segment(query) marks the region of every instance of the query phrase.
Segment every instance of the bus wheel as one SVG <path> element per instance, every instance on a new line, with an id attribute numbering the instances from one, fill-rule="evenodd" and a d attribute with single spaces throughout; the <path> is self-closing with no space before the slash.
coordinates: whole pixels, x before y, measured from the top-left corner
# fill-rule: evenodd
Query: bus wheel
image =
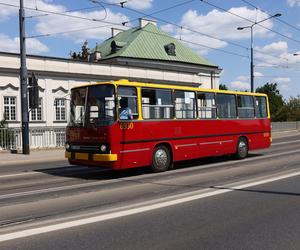
<path id="1" fill-rule="evenodd" d="M 171 164 L 171 157 L 170 152 L 168 148 L 164 146 L 157 146 L 154 150 L 152 158 L 152 171 L 155 172 L 162 172 L 168 170 Z"/>
<path id="2" fill-rule="evenodd" d="M 247 157 L 248 153 L 248 144 L 247 140 L 243 137 L 239 138 L 237 145 L 237 149 L 236 156 L 237 159 L 243 159 Z"/>

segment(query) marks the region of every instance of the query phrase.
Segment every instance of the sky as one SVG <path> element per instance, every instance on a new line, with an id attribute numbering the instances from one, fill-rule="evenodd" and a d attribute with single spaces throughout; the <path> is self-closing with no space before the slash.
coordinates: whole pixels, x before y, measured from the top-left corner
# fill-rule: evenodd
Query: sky
<path id="1" fill-rule="evenodd" d="M 91 49 L 111 36 L 111 28 L 127 29 L 138 26 L 138 18 L 143 17 L 149 19 L 156 20 L 159 28 L 191 47 L 197 53 L 223 69 L 219 83 L 225 84 L 229 89 L 238 90 L 250 90 L 250 50 L 251 46 L 250 27 L 239 31 L 236 27 L 248 27 L 280 12 L 281 17 L 273 17 L 253 26 L 254 88 L 261 86 L 268 82 L 272 84 L 276 82 L 281 93 L 286 99 L 300 94 L 300 0 L 173 0 L 102 0 L 24 0 L 25 9 L 26 35 L 27 54 L 69 58 L 71 51 L 79 52 L 83 43 L 86 39 Z M 19 0 L 0 0 L 0 51 L 9 52 L 19 52 L 19 29 L 18 12 Z M 120 2 L 125 2 L 122 9 Z"/>

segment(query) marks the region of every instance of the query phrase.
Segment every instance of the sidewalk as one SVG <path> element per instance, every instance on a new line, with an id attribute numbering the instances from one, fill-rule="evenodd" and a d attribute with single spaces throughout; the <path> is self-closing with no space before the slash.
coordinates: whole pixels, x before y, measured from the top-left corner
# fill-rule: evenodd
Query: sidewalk
<path id="1" fill-rule="evenodd" d="M 52 162 L 57 161 L 61 161 L 65 160 L 64 155 L 65 150 L 63 149 L 48 149 L 44 150 L 40 149 L 42 150 L 31 150 L 30 155 L 24 155 L 21 153 L 16 153 L 16 154 L 8 152 L 0 152 L 0 167 L 2 166 L 13 165 L 17 165 L 33 163 Z"/>

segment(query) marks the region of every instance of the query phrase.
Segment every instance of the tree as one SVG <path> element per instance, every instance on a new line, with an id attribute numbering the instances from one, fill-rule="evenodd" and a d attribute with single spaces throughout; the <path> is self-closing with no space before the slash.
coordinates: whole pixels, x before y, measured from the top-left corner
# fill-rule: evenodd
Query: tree
<path id="1" fill-rule="evenodd" d="M 224 84 L 219 84 L 219 89 L 222 90 L 228 90 L 227 86 Z"/>
<path id="2" fill-rule="evenodd" d="M 279 89 L 277 87 L 277 83 L 267 83 L 261 87 L 256 88 L 256 92 L 260 93 L 264 93 L 268 95 L 270 110 L 271 116 L 271 120 L 274 121 L 286 121 L 287 119 L 288 113 L 288 109 L 282 96 L 280 93 Z"/>
<path id="3" fill-rule="evenodd" d="M 288 114 L 287 120 L 290 121 L 300 121 L 300 95 L 296 96 L 298 97 L 290 97 L 290 98 L 286 105 L 287 106 Z"/>

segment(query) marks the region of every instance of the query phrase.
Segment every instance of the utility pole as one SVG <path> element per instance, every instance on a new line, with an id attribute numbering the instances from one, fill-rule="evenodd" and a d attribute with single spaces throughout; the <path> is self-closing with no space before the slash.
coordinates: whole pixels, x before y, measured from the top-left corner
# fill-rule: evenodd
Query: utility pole
<path id="1" fill-rule="evenodd" d="M 281 13 L 277 13 L 277 14 L 270 16 L 269 17 L 264 19 L 257 22 L 254 22 L 252 25 L 243 27 L 238 27 L 237 30 L 241 30 L 249 28 L 251 29 L 250 37 L 251 41 L 251 45 L 250 66 L 250 76 L 251 92 L 254 92 L 254 72 L 253 55 L 253 28 L 254 26 L 272 18 L 276 17 L 280 17 L 282 15 Z"/>
<path id="2" fill-rule="evenodd" d="M 29 139 L 29 114 L 28 109 L 27 78 L 26 55 L 25 32 L 25 13 L 23 0 L 20 0 L 19 18 L 20 40 L 20 77 L 21 111 L 22 119 L 21 117 L 22 123 L 22 148 L 23 154 L 30 154 Z"/>

